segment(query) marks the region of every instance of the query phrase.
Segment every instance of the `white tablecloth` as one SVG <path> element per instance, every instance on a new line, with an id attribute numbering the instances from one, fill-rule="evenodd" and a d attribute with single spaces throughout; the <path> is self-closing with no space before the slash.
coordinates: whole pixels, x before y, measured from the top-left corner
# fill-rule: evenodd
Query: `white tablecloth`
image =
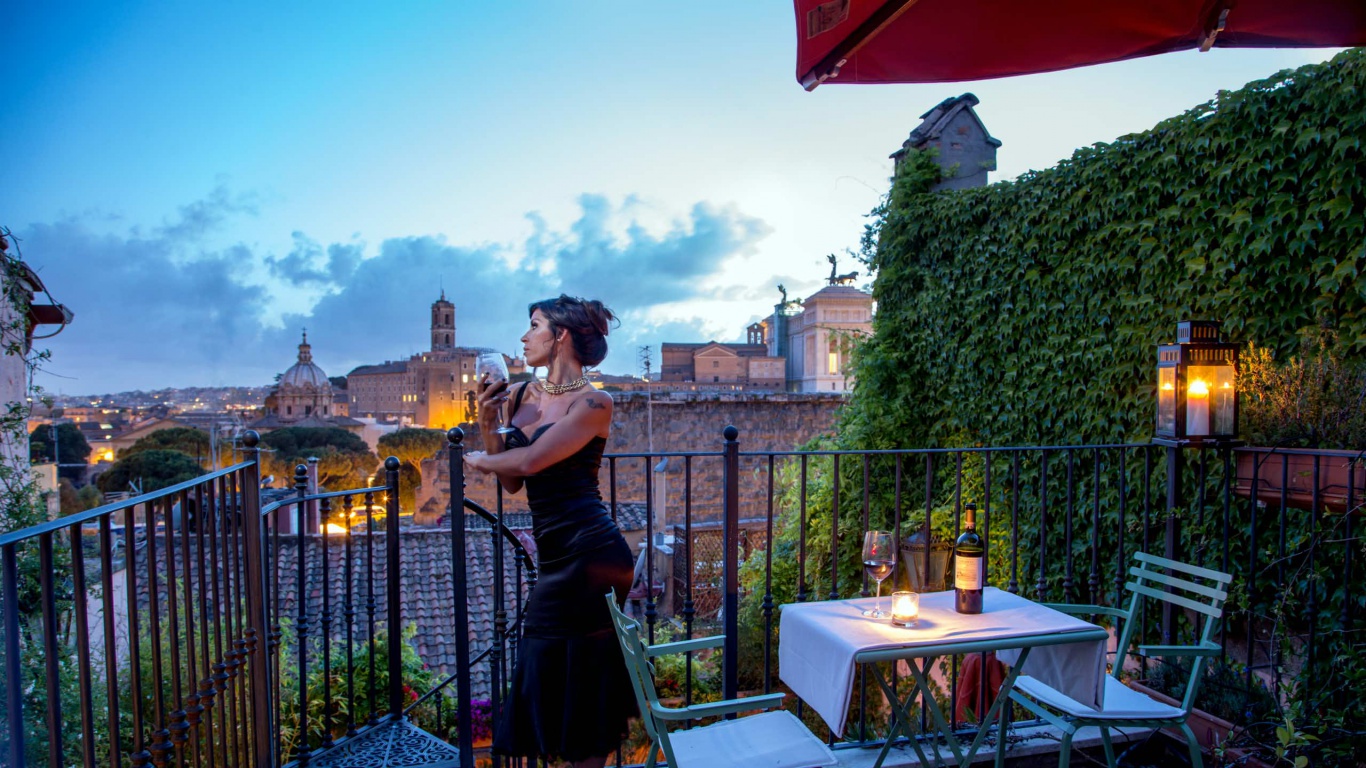
<path id="1" fill-rule="evenodd" d="M 984 612 L 978 615 L 958 614 L 954 609 L 953 591 L 921 594 L 920 617 L 915 628 L 894 627 L 886 620 L 873 620 L 860 615 L 873 604 L 875 598 L 790 604 L 781 606 L 779 661 L 781 679 L 825 720 L 835 733 L 842 735 L 854 685 L 855 655 L 864 651 L 905 648 L 907 658 L 917 658 L 916 647 L 1020 638 L 1022 647 L 1033 645 L 1028 640 L 1061 633 L 1098 629 L 1095 625 L 989 586 L 984 591 Z M 1104 700 L 1105 644 L 1104 640 L 1035 647 L 1027 659 L 1023 672 L 1090 706 L 1099 708 Z M 1000 650 L 997 658 L 1014 660 L 1018 654 Z M 884 595 L 881 606 L 887 611 L 891 601 Z"/>

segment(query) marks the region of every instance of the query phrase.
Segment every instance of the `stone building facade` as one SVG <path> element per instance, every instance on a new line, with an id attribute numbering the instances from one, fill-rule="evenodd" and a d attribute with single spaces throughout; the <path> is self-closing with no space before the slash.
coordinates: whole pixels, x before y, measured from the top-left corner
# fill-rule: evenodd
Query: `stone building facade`
<path id="1" fill-rule="evenodd" d="M 493 350 L 457 346 L 455 305 L 443 293 L 430 307 L 430 350 L 403 360 L 360 366 L 347 375 L 350 414 L 354 416 L 440 429 L 447 429 L 474 419 L 475 372 L 478 354 Z M 521 360 L 504 356 L 511 374 L 525 370 Z"/>
<path id="2" fill-rule="evenodd" d="M 858 337 L 872 335 L 873 300 L 870 293 L 850 285 L 856 274 L 835 276 L 833 265 L 828 285 L 805 299 L 777 304 L 772 315 L 746 328 L 747 343 L 662 343 L 659 388 L 671 390 L 701 391 L 710 390 L 843 393 L 851 389 L 855 382 L 848 370 L 853 343 Z"/>
<path id="3" fill-rule="evenodd" d="M 359 434 L 363 427 L 362 423 L 334 410 L 334 392 L 330 381 L 323 369 L 313 361 L 312 350 L 305 332 L 298 347 L 296 363 L 285 371 L 265 399 L 266 415 L 248 424 L 249 428 L 262 432 L 289 427 L 332 427 L 344 429 Z"/>
<path id="4" fill-rule="evenodd" d="M 694 521 L 718 520 L 721 513 L 723 429 L 728 425 L 737 426 L 742 451 L 788 451 L 832 430 L 845 397 L 837 393 L 718 393 L 676 391 L 665 393 L 613 393 L 614 408 L 612 432 L 606 454 L 647 454 L 652 436 L 655 452 L 714 452 L 718 455 L 691 459 L 691 502 Z M 638 458 L 605 461 L 599 475 L 604 498 L 611 502 L 614 489 L 617 503 L 642 502 L 648 498 L 645 460 Z M 681 523 L 688 469 L 677 456 L 659 467 L 659 459 L 649 463 L 652 490 L 662 509 L 656 511 L 656 518 Z M 423 484 L 417 493 L 417 508 L 427 515 L 439 515 L 444 511 L 449 487 L 449 460 L 444 452 L 421 463 Z M 490 510 L 496 509 L 496 488 L 490 476 L 470 472 L 466 478 L 466 496 Z M 765 497 L 757 488 L 741 489 L 741 518 L 762 517 Z M 503 496 L 505 511 L 526 512 L 525 494 Z M 753 472 L 759 459 L 742 459 L 742 482 L 761 482 Z M 480 434 L 470 428 L 464 443 L 465 451 L 484 450 Z"/>
<path id="5" fill-rule="evenodd" d="M 29 395 L 28 363 L 34 335 L 40 325 L 67 325 L 71 323 L 74 313 L 62 304 L 34 304 L 35 293 L 47 291 L 40 277 L 26 263 L 10 255 L 8 239 L 0 235 L 0 345 L 0 406 L 9 409 L 25 404 Z M 13 434 L 0 432 L 0 461 L 17 472 L 25 471 L 29 465 L 28 425 L 26 420 Z M 50 328 L 43 331 L 50 334 Z"/>
<path id="6" fill-rule="evenodd" d="M 661 363 L 659 381 L 680 384 L 719 384 L 742 385 L 738 388 L 780 391 L 784 388 L 783 361 L 770 355 L 767 346 L 761 343 L 753 344 L 720 343 L 713 341 L 705 343 L 661 343 Z"/>
<path id="7" fill-rule="evenodd" d="M 831 276 L 830 284 L 800 302 L 787 302 L 776 305 L 773 314 L 748 329 L 750 338 L 763 344 L 768 351 L 768 360 L 782 360 L 786 392 L 845 393 L 855 385 L 855 378 L 848 372 L 853 342 L 859 337 L 872 335 L 873 299 L 868 292 L 844 283 L 852 278 Z"/>

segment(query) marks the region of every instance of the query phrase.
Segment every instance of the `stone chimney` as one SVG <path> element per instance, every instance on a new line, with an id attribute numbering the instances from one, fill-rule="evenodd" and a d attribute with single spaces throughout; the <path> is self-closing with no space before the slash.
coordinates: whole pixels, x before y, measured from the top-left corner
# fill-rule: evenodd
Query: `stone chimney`
<path id="1" fill-rule="evenodd" d="M 900 149 L 890 155 L 897 171 L 910 150 L 924 150 L 933 148 L 938 150 L 937 162 L 944 170 L 944 180 L 932 187 L 932 191 L 973 188 L 987 185 L 987 172 L 996 170 L 996 150 L 1002 143 L 990 135 L 973 108 L 980 103 L 975 95 L 968 93 L 943 101 L 921 116 L 922 123 L 913 130 Z"/>

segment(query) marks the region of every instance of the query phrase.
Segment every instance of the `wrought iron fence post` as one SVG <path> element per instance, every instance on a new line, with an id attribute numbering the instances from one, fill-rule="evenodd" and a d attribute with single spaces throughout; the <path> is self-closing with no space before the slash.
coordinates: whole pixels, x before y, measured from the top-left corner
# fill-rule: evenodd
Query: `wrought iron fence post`
<path id="1" fill-rule="evenodd" d="M 0 569 L 3 573 L 3 581 L 0 585 L 0 596 L 4 599 L 3 612 L 4 616 L 6 688 L 9 736 L 8 765 L 18 768 L 25 764 L 22 668 L 20 658 L 20 619 L 18 607 L 19 593 L 16 545 L 9 545 L 0 550 Z"/>
<path id="2" fill-rule="evenodd" d="M 459 750 L 461 768 L 473 768 L 472 707 L 466 554 L 463 496 L 464 487 L 463 452 L 463 431 L 457 427 L 447 431 L 450 478 L 449 496 L 450 504 L 450 522 L 452 537 L 452 581 L 454 590 L 456 663 L 457 672 L 456 685 L 459 704 L 457 711 L 457 746 Z"/>
<path id="3" fill-rule="evenodd" d="M 309 678 L 308 663 L 309 616 L 307 610 L 307 526 L 306 503 L 302 500 L 307 494 L 307 466 L 299 463 L 295 468 L 295 489 L 298 500 L 294 506 L 295 518 L 297 587 L 296 592 L 297 613 L 296 624 L 299 735 L 297 739 L 293 757 L 300 765 L 306 765 L 311 757 L 309 745 L 309 716 L 307 687 Z"/>
<path id="4" fill-rule="evenodd" d="M 738 490 L 739 472 L 739 458 L 738 429 L 732 425 L 723 429 L 724 445 L 724 473 L 723 477 L 724 499 L 723 505 L 724 528 L 723 544 L 724 548 L 724 628 L 725 636 L 723 658 L 723 699 L 736 699 L 738 684 L 738 596 L 739 494 Z"/>
<path id="5" fill-rule="evenodd" d="M 1178 560 L 1179 540 L 1179 525 L 1178 514 L 1183 504 L 1181 482 L 1185 462 L 1184 449 L 1178 445 L 1168 445 L 1167 450 L 1167 516 L 1164 547 L 1164 556 L 1169 559 Z M 1161 623 L 1161 631 L 1164 644 L 1173 644 L 1174 604 L 1163 600 Z M 1172 591 L 1168 586 L 1167 591 Z"/>
<path id="6" fill-rule="evenodd" d="M 387 496 L 386 533 L 386 575 L 388 638 L 389 705 L 391 718 L 402 718 L 403 700 L 401 662 L 402 638 L 401 607 L 399 517 L 399 472 L 400 462 L 397 457 L 391 456 L 385 459 Z"/>
<path id="7" fill-rule="evenodd" d="M 258 767 L 265 768 L 276 765 L 273 747 L 275 742 L 271 720 L 273 690 L 265 641 L 269 631 L 268 604 L 266 598 L 266 566 L 263 554 L 263 522 L 260 511 L 259 435 L 254 431 L 247 431 L 242 438 L 249 465 L 243 472 L 241 490 L 242 529 L 244 534 L 246 565 L 245 569 L 248 622 L 246 631 L 247 651 L 251 656 L 251 669 L 253 741 L 253 760 Z"/>

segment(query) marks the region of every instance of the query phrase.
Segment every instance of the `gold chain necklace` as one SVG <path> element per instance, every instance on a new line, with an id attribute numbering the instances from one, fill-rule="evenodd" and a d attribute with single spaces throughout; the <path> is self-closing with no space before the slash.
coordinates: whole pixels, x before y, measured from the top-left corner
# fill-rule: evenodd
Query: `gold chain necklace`
<path id="1" fill-rule="evenodd" d="M 567 393 L 587 386 L 589 382 L 585 373 L 577 379 L 563 384 L 556 384 L 546 381 L 541 383 L 542 387 L 547 394 L 556 395 Z"/>

